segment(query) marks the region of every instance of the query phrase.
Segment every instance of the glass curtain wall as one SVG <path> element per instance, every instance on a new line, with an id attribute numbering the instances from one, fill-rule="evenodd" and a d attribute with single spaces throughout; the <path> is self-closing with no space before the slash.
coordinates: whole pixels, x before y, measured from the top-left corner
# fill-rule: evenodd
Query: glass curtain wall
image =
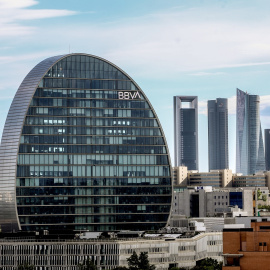
<path id="1" fill-rule="evenodd" d="M 19 220 L 23 230 L 60 229 L 70 229 L 98 231 L 120 230 L 124 229 L 139 230 L 158 229 L 166 224 L 170 210 L 171 200 L 171 172 L 166 143 L 155 114 L 144 94 L 129 77 L 113 65 L 96 57 L 84 55 L 69 55 L 53 65 L 42 79 L 31 101 L 21 134 L 18 158 L 16 192 Z"/>

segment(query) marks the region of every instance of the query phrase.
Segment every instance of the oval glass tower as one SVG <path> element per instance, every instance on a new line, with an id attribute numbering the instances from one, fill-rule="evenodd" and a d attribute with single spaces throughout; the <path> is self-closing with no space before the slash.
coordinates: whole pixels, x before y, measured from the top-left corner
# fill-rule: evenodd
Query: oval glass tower
<path id="1" fill-rule="evenodd" d="M 0 210 L 1 231 L 34 230 L 47 230 L 62 229 L 100 231 L 123 230 L 152 230 L 165 226 L 170 212 L 172 190 L 171 181 L 171 168 L 166 141 L 159 121 L 149 101 L 142 90 L 126 73 L 108 61 L 95 56 L 83 54 L 70 54 L 46 59 L 37 65 L 26 77 L 19 88 L 12 103 L 6 122 L 3 134 L 0 152 Z"/>

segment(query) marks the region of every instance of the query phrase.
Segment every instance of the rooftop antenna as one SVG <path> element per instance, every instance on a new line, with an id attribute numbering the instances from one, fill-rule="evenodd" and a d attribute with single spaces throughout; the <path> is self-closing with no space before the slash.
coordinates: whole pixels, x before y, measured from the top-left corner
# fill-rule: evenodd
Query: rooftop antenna
<path id="1" fill-rule="evenodd" d="M 70 43 L 69 45 L 69 55 L 70 53 Z"/>

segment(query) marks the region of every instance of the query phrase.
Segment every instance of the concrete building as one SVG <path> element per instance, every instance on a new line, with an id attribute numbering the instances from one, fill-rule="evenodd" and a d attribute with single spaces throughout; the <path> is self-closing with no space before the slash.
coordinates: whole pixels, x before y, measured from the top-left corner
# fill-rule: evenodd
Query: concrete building
<path id="1" fill-rule="evenodd" d="M 198 97 L 194 96 L 174 96 L 174 144 L 175 166 L 184 166 L 188 167 L 188 170 L 199 170 L 198 157 Z"/>
<path id="2" fill-rule="evenodd" d="M 208 150 L 208 157 L 209 171 L 216 170 L 229 169 L 229 165 L 228 142 L 228 104 L 227 99 L 223 98 L 218 98 L 215 100 L 208 100 Z"/>
<path id="3" fill-rule="evenodd" d="M 236 206 L 242 210 L 242 215 L 253 216 L 255 212 L 254 203 L 254 190 L 250 189 L 237 189 L 233 188 L 215 189 L 213 191 L 211 187 L 191 188 L 184 188 L 174 191 L 173 200 L 172 211 L 172 215 L 182 215 L 186 217 L 216 217 L 233 216 L 233 211 L 232 207 Z"/>
<path id="4" fill-rule="evenodd" d="M 263 222 L 251 222 L 251 229 L 224 229 L 223 234 L 223 249 L 224 263 L 223 270 L 228 270 L 232 269 L 237 270 L 248 270 L 269 269 L 270 261 L 269 251 L 270 247 L 270 221 L 265 221 Z"/>
<path id="5" fill-rule="evenodd" d="M 210 172 L 200 172 L 192 170 L 188 170 L 188 168 L 184 166 L 181 166 L 177 167 L 173 167 L 173 178 L 174 186 L 211 186 L 216 188 L 223 187 L 228 187 L 232 185 L 232 171 L 228 169 L 212 171 Z"/>
<path id="6" fill-rule="evenodd" d="M 161 125 L 151 104 L 144 93 L 131 77 L 118 67 L 106 60 L 96 56 L 85 54 L 68 54 L 45 59 L 30 71 L 21 84 L 13 100 L 5 123 L 0 150 L 0 221 L 1 231 L 34 230 L 76 230 L 105 231 L 129 229 L 140 230 L 158 229 L 165 226 L 170 212 L 172 188 L 171 177 L 171 165 L 167 145 Z"/>
<path id="7" fill-rule="evenodd" d="M 249 175 L 253 174 L 257 172 L 263 172 L 265 169 L 265 162 L 263 141 L 262 134 L 260 118 L 260 97 L 257 95 L 250 95 L 244 92 L 237 88 L 237 107 L 236 130 L 236 172 L 245 175 Z"/>
<path id="8" fill-rule="evenodd" d="M 180 166 L 176 167 L 173 167 L 173 186 L 188 186 L 188 168 L 185 166 Z"/>
<path id="9" fill-rule="evenodd" d="M 270 171 L 266 171 L 250 175 L 236 174 L 232 174 L 232 171 L 228 169 L 224 170 L 215 170 L 208 172 L 188 171 L 186 166 L 180 166 L 178 167 L 173 167 L 173 184 L 175 188 L 179 187 L 196 186 L 211 186 L 215 188 L 230 187 L 270 187 Z"/>
<path id="10" fill-rule="evenodd" d="M 242 223 L 237 223 L 237 219 L 239 215 L 233 215 L 237 213 L 241 213 L 240 215 L 243 216 L 244 211 L 236 211 L 235 212 L 236 208 L 232 208 L 232 212 L 230 213 L 234 214 L 230 217 L 226 216 L 227 217 L 205 217 L 187 218 L 183 216 L 179 216 L 173 215 L 170 220 L 171 231 L 172 230 L 182 232 L 180 231 L 186 232 L 199 231 L 203 229 L 207 232 L 222 232 L 224 228 L 250 228 L 250 223 L 248 227 L 246 224 Z M 196 226 L 197 223 L 201 224 L 200 227 Z M 192 225 L 195 224 L 195 226 Z"/>
<path id="11" fill-rule="evenodd" d="M 207 232 L 221 232 L 225 229 L 251 228 L 251 222 L 263 222 L 270 221 L 270 215 L 266 216 L 247 216 L 247 213 L 243 211 L 237 207 L 231 207 L 231 213 L 227 213 L 224 217 L 196 217 L 188 218 L 182 215 L 172 215 L 170 219 L 170 227 L 169 227 L 172 232 L 177 232 L 181 233 L 182 232 L 191 234 L 195 232 L 199 231 L 203 229 Z M 201 224 L 200 227 L 196 226 L 194 222 Z M 265 213 L 264 211 L 260 213 Z"/>
<path id="12" fill-rule="evenodd" d="M 26 262 L 35 265 L 38 269 L 59 270 L 78 270 L 78 264 L 83 262 L 88 257 L 96 264 L 98 270 L 107 269 L 113 269 L 117 266 L 127 266 L 127 258 L 131 256 L 134 251 L 138 254 L 141 252 L 148 252 L 148 256 L 150 263 L 155 265 L 157 270 L 166 270 L 172 267 L 185 267 L 190 268 L 195 266 L 197 261 L 209 257 L 222 262 L 222 232 L 211 233 L 202 233 L 191 238 L 181 238 L 179 234 L 162 235 L 160 234 L 149 234 L 145 237 L 125 239 L 83 240 L 49 240 L 39 239 L 39 241 L 23 239 L 9 240 L 4 238 L 0 242 L 0 266 L 4 270 L 16 270 L 17 266 Z"/>
<path id="13" fill-rule="evenodd" d="M 268 186 L 269 171 L 268 173 L 264 173 L 251 175 L 244 175 L 234 174 L 232 178 L 232 186 L 235 187 L 264 187 Z"/>
<path id="14" fill-rule="evenodd" d="M 248 217 L 239 216 L 235 217 L 235 224 L 244 224 L 244 228 L 252 228 L 251 224 L 253 223 L 251 222 L 270 222 L 270 217 L 263 217 L 259 216 L 249 217 Z"/>
<path id="15" fill-rule="evenodd" d="M 225 170 L 220 170 L 208 172 L 207 173 L 199 172 L 189 172 L 188 175 L 188 184 L 191 186 L 211 186 L 216 188 L 223 187 L 230 187 L 232 184 L 232 171 L 228 169 L 223 169 Z"/>

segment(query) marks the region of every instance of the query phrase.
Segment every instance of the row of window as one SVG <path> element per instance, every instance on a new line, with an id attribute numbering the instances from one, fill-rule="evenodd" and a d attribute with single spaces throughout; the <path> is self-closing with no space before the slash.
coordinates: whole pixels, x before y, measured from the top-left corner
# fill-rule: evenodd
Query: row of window
<path id="1" fill-rule="evenodd" d="M 50 88 L 52 89 L 46 88 L 37 88 L 36 93 L 35 91 L 34 97 L 63 97 L 67 98 L 71 97 L 75 99 L 78 98 L 99 99 L 118 99 L 119 97 L 119 91 L 117 90 L 100 90 L 70 89 L 62 89 Z M 141 99 L 145 99 L 142 93 L 140 91 L 140 95 Z M 107 81 L 109 82 L 107 83 L 115 83 L 113 82 Z M 138 89 L 130 89 L 134 91 Z"/>
<path id="2" fill-rule="evenodd" d="M 170 208 L 168 205 L 157 206 L 153 205 L 130 205 L 126 207 L 114 206 L 72 206 L 56 206 L 48 205 L 44 206 L 35 206 L 29 207 L 18 206 L 18 215 L 33 215 L 37 214 L 46 215 L 60 214 L 77 215 L 93 215 L 106 214 L 107 217 L 111 217 L 113 218 L 115 214 L 132 213 L 163 213 L 169 212 Z"/>
<path id="3" fill-rule="evenodd" d="M 68 144 L 86 144 L 90 145 L 95 144 L 93 145 L 104 144 L 117 145 L 121 144 L 134 145 L 165 145 L 163 137 L 155 137 L 125 136 L 87 136 L 55 135 L 57 136 L 51 135 L 50 136 L 46 135 L 39 134 L 37 135 L 22 135 L 20 141 L 21 144 L 25 143 L 26 144 L 63 144 L 61 143 Z"/>
<path id="4" fill-rule="evenodd" d="M 161 136 L 160 128 L 143 128 L 115 127 L 98 127 L 76 126 L 61 127 L 52 126 L 54 127 L 48 126 L 26 126 L 26 124 L 23 128 L 22 134 L 48 134 L 53 135 L 58 134 L 87 135 L 122 135 L 127 136 L 125 135 L 142 136 Z"/>
<path id="5" fill-rule="evenodd" d="M 135 90 L 136 88 L 134 84 L 130 81 L 124 80 L 116 80 L 112 81 L 113 77 L 116 74 L 112 72 L 92 71 L 70 71 L 64 70 L 63 72 L 59 72 L 57 78 L 45 78 L 40 82 L 39 87 L 50 88 L 67 88 L 90 89 L 100 89 L 123 90 Z M 79 75 L 83 76 L 78 79 L 74 79 Z M 102 79 L 107 76 L 107 80 L 97 80 Z M 88 79 L 92 77 L 94 79 Z"/>
<path id="6" fill-rule="evenodd" d="M 72 154 L 74 155 L 42 154 L 18 154 L 18 165 L 43 164 L 53 165 L 62 164 L 76 164 L 80 165 L 93 164 L 97 165 L 99 164 L 103 164 L 128 165 L 168 165 L 168 159 L 167 155 L 80 155 Z"/>
<path id="7" fill-rule="evenodd" d="M 227 202 L 223 203 L 225 202 L 219 203 L 221 202 L 216 203 L 215 201 L 214 205 L 228 205 L 228 203 Z"/>
<path id="8" fill-rule="evenodd" d="M 170 175 L 170 171 L 168 166 L 96 166 L 56 166 L 38 166 L 18 165 L 17 170 L 17 177 L 32 177 L 61 176 L 75 176 L 82 177 L 87 176 L 100 177 L 98 176 L 107 177 L 113 176 L 133 177 L 148 177 L 154 176 L 165 177 Z"/>
<path id="9" fill-rule="evenodd" d="M 52 70 L 56 70 L 60 69 L 60 70 L 66 67 L 80 70 L 84 65 L 90 64 L 89 68 L 96 70 L 117 71 L 121 72 L 115 67 L 109 63 L 104 61 L 104 60 L 88 55 L 71 55 L 69 56 L 64 58 L 58 62 L 54 64 L 52 68 L 47 72 L 49 72 Z M 124 73 L 123 76 L 125 76 Z"/>
<path id="10" fill-rule="evenodd" d="M 0 262 L 2 270 L 14 270 L 25 266 L 22 265 L 33 265 L 38 266 L 38 270 L 62 270 L 67 269 L 74 270 L 78 269 L 78 265 L 83 262 L 84 256 L 57 256 L 49 255 L 51 256 L 38 255 L 35 251 L 28 256 L 23 256 L 18 258 L 14 256 L 17 253 L 12 253 L 12 256 L 1 256 Z M 110 264 L 116 265 L 116 258 L 110 260 Z M 76 252 L 71 254 L 77 254 Z M 21 269 L 27 269 L 26 267 Z M 107 266 L 108 261 L 106 261 Z"/>
<path id="11" fill-rule="evenodd" d="M 80 245 L 69 244 L 65 245 L 59 244 L 55 244 L 51 245 L 50 243 L 42 244 L 36 245 L 38 244 L 33 244 L 31 245 L 28 241 L 27 245 L 14 245 L 2 246 L 1 249 L 2 252 L 1 255 L 13 255 L 17 254 L 21 255 L 25 254 L 30 255 L 52 254 L 57 255 L 55 254 L 63 255 L 63 251 L 70 255 L 73 254 L 81 254 L 83 251 L 83 254 L 99 254 L 100 252 L 100 245 L 96 245 L 92 244 L 84 245 L 78 244 Z M 110 249 L 110 251 L 115 251 L 117 250 L 117 246 L 115 245 L 109 245 Z M 113 254 L 118 254 L 116 253 L 110 253 Z"/>
<path id="12" fill-rule="evenodd" d="M 41 216 L 35 214 L 27 217 L 29 220 L 29 222 L 25 221 L 25 223 L 34 224 L 47 224 L 49 218 L 50 222 L 55 224 L 64 223 L 95 223 L 122 222 L 130 222 L 139 223 L 143 221 L 148 222 L 158 222 L 161 220 L 166 220 L 168 216 L 168 213 L 160 213 L 156 214 L 146 213 L 133 214 L 129 213 L 119 214 L 115 215 L 113 220 L 109 221 L 109 218 L 113 219 L 113 218 L 105 215 L 91 215 L 87 216 L 81 215 L 83 216 L 71 215 L 62 215 L 56 214 L 49 217 L 47 215 Z M 24 222 L 21 220 L 22 224 Z"/>
<path id="13" fill-rule="evenodd" d="M 99 186 L 100 189 L 104 186 L 124 186 L 127 188 L 131 186 L 154 185 L 170 185 L 170 178 L 153 178 L 155 177 L 148 178 L 144 178 L 140 177 L 140 178 L 86 178 L 18 178 L 16 181 L 16 187 L 23 186 L 32 187 L 37 186 L 35 187 L 44 186 Z"/>
<path id="14" fill-rule="evenodd" d="M 107 79 L 124 80 L 129 80 L 129 78 L 120 71 L 114 67 L 104 62 L 92 62 L 86 61 L 82 62 L 68 61 L 62 60 L 64 61 L 58 64 L 50 69 L 44 77 L 46 78 L 50 77 L 57 78 L 61 77 L 82 78 Z"/>
<path id="15" fill-rule="evenodd" d="M 71 187 L 40 187 L 34 188 L 24 187 L 26 188 L 21 187 L 16 189 L 16 194 L 17 196 L 50 195 L 60 195 L 58 194 L 65 195 L 102 195 L 100 196 L 107 195 L 133 195 L 164 194 L 170 194 L 172 188 L 168 187 L 164 187 L 156 186 L 152 187 L 146 186 L 147 187 L 142 186 L 138 187 L 113 187 L 115 188 L 109 187 L 108 188 L 102 187 L 75 187 L 77 188 Z"/>
<path id="16" fill-rule="evenodd" d="M 153 112 L 151 110 L 147 109 L 123 109 L 101 108 L 95 108 L 97 109 L 91 108 L 68 108 L 46 107 L 29 107 L 27 114 L 28 115 L 35 115 L 64 116 L 80 116 L 103 117 L 117 117 L 140 118 L 154 118 Z"/>
<path id="17" fill-rule="evenodd" d="M 148 127 L 158 127 L 158 122 L 154 119 L 132 119 L 110 118 L 100 118 L 78 117 L 40 117 L 42 116 L 37 117 L 27 116 L 25 120 L 25 125 L 37 125 L 48 126 L 46 125 L 70 126 L 75 125 L 82 126 L 86 125 L 91 126 L 127 126 Z"/>
<path id="18" fill-rule="evenodd" d="M 67 224 L 62 223 L 60 224 L 49 224 L 51 225 L 43 224 L 37 224 L 39 223 L 33 224 L 21 224 L 22 228 L 22 230 L 27 231 L 50 230 L 48 229 L 61 230 L 65 229 L 70 230 L 79 230 L 100 231 L 107 231 L 126 230 L 130 230 L 132 226 L 132 223 L 128 222 L 127 223 L 123 222 L 124 223 L 116 224 L 118 223 L 102 224 L 104 223 L 98 224 L 99 223 L 93 224 L 86 223 L 80 224 L 73 223 Z M 142 221 L 134 224 L 135 228 L 138 227 L 142 229 L 140 230 L 157 230 L 162 227 L 164 227 L 165 222 L 161 219 L 157 222 L 146 222 Z M 49 270 L 55 270 L 53 268 Z M 6 269 L 4 270 L 8 270 L 10 269 Z M 66 269 L 65 267 L 63 270 Z M 77 267 L 76 269 L 73 270 L 77 270 Z"/>
<path id="19" fill-rule="evenodd" d="M 35 205 L 58 205 L 81 206 L 85 205 L 90 207 L 92 206 L 96 207 L 106 205 L 113 205 L 118 206 L 122 208 L 128 207 L 128 205 L 152 204 L 165 205 L 170 205 L 171 199 L 170 195 L 157 196 L 155 195 L 151 196 L 151 195 L 146 196 L 143 194 L 138 196 L 103 196 L 105 197 L 97 196 L 93 197 L 89 196 L 54 196 L 56 195 L 49 196 L 17 197 L 17 204 L 20 205 L 30 205 L 28 206 Z"/>
<path id="20" fill-rule="evenodd" d="M 19 148 L 19 153 L 72 153 L 81 153 L 86 154 L 95 153 L 100 154 L 98 153 L 109 154 L 163 154 L 167 154 L 166 148 L 162 146 L 129 146 L 107 145 L 31 145 L 27 145 L 21 144 Z"/>
<path id="21" fill-rule="evenodd" d="M 122 99 L 118 100 L 99 100 L 95 99 L 91 100 L 89 99 L 85 99 L 63 98 L 65 99 L 59 98 L 33 98 L 31 102 L 30 106 L 53 107 L 66 107 L 93 108 L 129 108 L 136 109 L 140 108 L 144 109 L 148 109 L 149 107 L 148 103 L 143 100 L 142 101 L 138 100 L 128 100 Z"/>

